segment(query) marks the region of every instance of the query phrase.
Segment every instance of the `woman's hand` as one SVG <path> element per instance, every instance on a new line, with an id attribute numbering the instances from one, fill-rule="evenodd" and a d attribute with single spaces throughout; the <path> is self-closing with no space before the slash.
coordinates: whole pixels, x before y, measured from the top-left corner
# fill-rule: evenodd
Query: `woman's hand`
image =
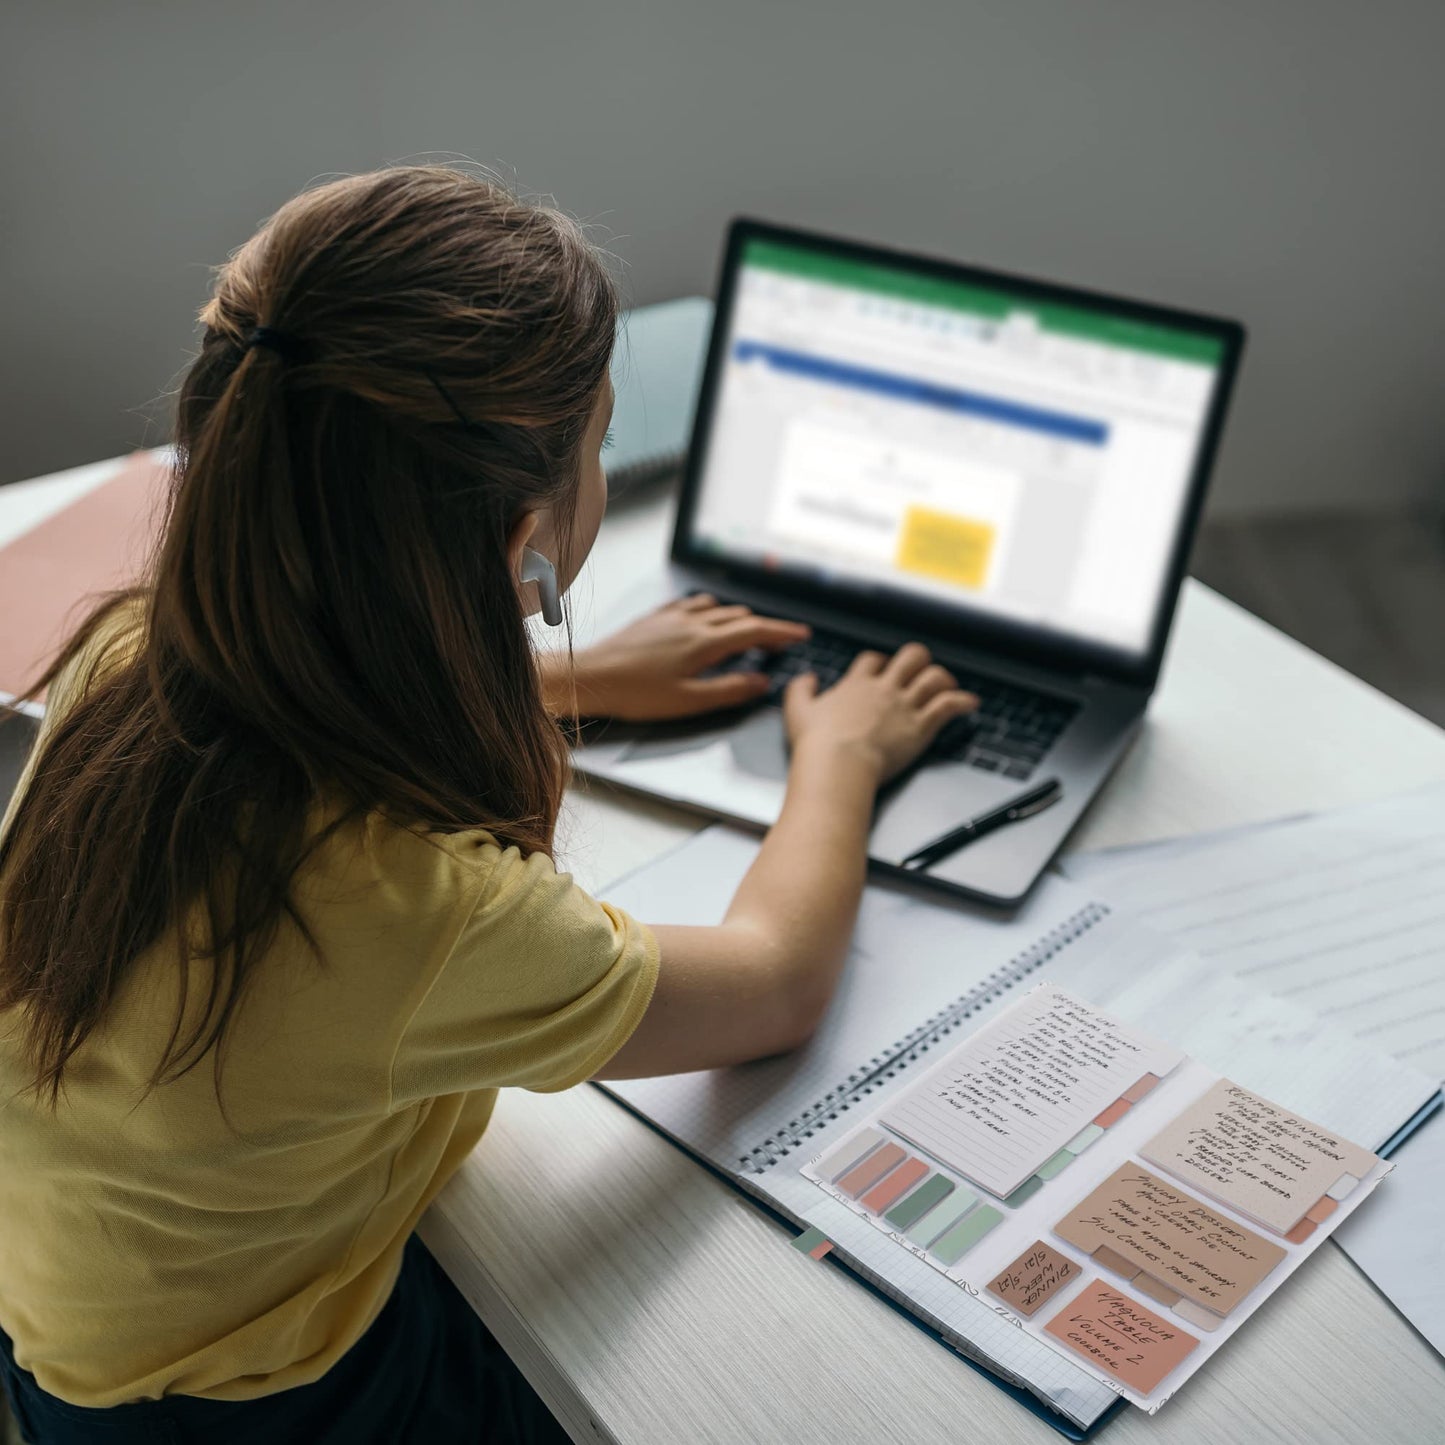
<path id="1" fill-rule="evenodd" d="M 757 671 L 738 671 L 705 678 L 697 675 L 749 649 L 779 650 L 805 640 L 811 632 L 806 625 L 758 616 L 743 605 L 720 606 L 714 597 L 704 594 L 682 598 L 644 616 L 591 647 L 576 653 L 571 671 L 565 654 L 547 654 L 541 659 L 544 699 L 555 716 L 609 717 L 629 721 L 656 721 L 681 718 L 755 701 L 767 690 L 768 678 Z"/>
<path id="2" fill-rule="evenodd" d="M 979 698 L 960 689 L 953 675 L 932 660 L 923 645 L 909 642 L 889 659 L 879 652 L 865 651 L 857 656 L 841 680 L 820 695 L 816 676 L 807 673 L 792 680 L 784 694 L 784 717 L 795 754 L 806 749 L 833 748 L 861 758 L 880 785 L 918 757 L 948 721 L 977 709 Z"/>

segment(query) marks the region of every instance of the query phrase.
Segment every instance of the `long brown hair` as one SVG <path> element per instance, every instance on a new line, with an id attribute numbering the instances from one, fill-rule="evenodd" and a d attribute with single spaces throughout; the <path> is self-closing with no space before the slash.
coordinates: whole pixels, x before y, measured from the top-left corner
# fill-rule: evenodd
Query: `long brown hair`
<path id="1" fill-rule="evenodd" d="M 525 510 L 551 504 L 568 536 L 585 432 L 607 371 L 616 325 L 616 296 L 606 269 L 575 223 L 477 176 L 443 167 L 400 167 L 325 184 L 290 201 L 219 270 L 200 352 L 178 394 L 176 467 L 168 523 L 148 584 L 132 600 L 146 619 L 136 651 L 102 674 L 56 726 L 0 849 L 0 1011 L 17 1007 L 37 1095 L 57 1103 L 67 1063 L 100 1022 L 139 953 L 176 930 L 181 1004 L 151 1087 L 189 1071 L 214 1047 L 218 1083 L 225 1032 L 251 973 L 286 917 L 309 937 L 292 899 L 292 879 L 318 841 L 314 805 L 338 801 L 343 819 L 374 810 L 422 832 L 484 828 L 523 851 L 548 850 L 567 770 L 564 743 L 544 708 L 505 539 Z M 209 994 L 187 1030 L 186 980 L 195 958 L 211 959 Z M 98 609 L 35 688 L 46 687 L 85 646 L 111 604 Z M 200 938 L 184 920 L 199 906 Z"/>

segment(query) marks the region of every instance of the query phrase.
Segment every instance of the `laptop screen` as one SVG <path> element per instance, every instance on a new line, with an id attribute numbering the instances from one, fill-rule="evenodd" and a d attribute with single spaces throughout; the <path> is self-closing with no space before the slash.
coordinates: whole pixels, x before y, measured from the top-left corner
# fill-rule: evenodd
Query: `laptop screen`
<path id="1" fill-rule="evenodd" d="M 753 237 L 744 241 L 716 371 L 711 428 L 697 476 L 690 543 L 702 553 L 867 590 L 888 589 L 1138 656 L 1148 650 L 1226 346 L 1217 335 L 1142 321 L 1122 306 L 1061 304 L 1009 286 L 968 282 L 814 247 Z"/>

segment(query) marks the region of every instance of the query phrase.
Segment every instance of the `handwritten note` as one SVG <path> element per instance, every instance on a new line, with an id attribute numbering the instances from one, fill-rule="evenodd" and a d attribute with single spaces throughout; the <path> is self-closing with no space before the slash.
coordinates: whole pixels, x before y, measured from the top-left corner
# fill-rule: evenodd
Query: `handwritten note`
<path id="1" fill-rule="evenodd" d="M 1046 1332 L 1141 1395 L 1148 1395 L 1197 1345 L 1199 1341 L 1126 1294 L 1097 1281 L 1066 1306 L 1045 1327 Z"/>
<path id="2" fill-rule="evenodd" d="M 1012 1307 L 1020 1315 L 1028 1319 L 1064 1285 L 1077 1279 L 1082 1271 L 1074 1261 L 1042 1241 L 1036 1241 L 988 1285 L 988 1289 Z"/>
<path id="3" fill-rule="evenodd" d="M 1226 1315 L 1285 1257 L 1285 1250 L 1266 1238 L 1225 1218 L 1201 1200 L 1127 1161 L 1053 1227 L 1058 1236 L 1092 1256 L 1101 1246 L 1119 1259 L 1105 1258 L 1112 1269 L 1138 1271 L 1219 1314 Z"/>
<path id="4" fill-rule="evenodd" d="M 1173 1070 L 1184 1055 L 1178 1050 L 1157 1042 L 1054 987 L 1044 986 L 1033 990 L 950 1053 L 911 1088 L 883 1118 L 890 1128 L 998 1197 L 1006 1197 L 1085 1126 L 1148 1073 L 1161 1078 Z"/>
<path id="5" fill-rule="evenodd" d="M 1226 1080 L 1219 1081 L 1142 1148 L 1141 1157 L 1283 1235 L 1289 1232 L 1326 1194 L 1347 1192 L 1379 1162 L 1374 1154 Z"/>

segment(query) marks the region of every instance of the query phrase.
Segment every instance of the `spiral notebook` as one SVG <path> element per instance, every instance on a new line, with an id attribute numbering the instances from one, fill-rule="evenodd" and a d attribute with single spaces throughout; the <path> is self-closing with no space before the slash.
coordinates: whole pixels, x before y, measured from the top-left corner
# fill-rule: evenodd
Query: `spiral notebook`
<path id="1" fill-rule="evenodd" d="M 604 1085 L 609 1093 L 806 1235 L 954 1350 L 995 1377 L 1065 1434 L 1080 1439 L 1119 1404 L 1119 1393 L 1039 1340 L 822 1190 L 802 1171 L 837 1148 L 955 1046 L 1040 982 L 1064 988 L 1177 1045 L 1243 1085 L 1373 1148 L 1387 1141 L 1436 1094 L 1435 1081 L 1273 998 L 1254 994 L 1059 876 L 1048 876 L 1013 916 L 919 894 L 903 882 L 870 883 L 834 1002 L 811 1042 L 790 1054 L 736 1068 Z M 717 923 L 760 845 L 750 836 L 718 825 L 606 890 L 609 900 L 651 923 Z"/>

